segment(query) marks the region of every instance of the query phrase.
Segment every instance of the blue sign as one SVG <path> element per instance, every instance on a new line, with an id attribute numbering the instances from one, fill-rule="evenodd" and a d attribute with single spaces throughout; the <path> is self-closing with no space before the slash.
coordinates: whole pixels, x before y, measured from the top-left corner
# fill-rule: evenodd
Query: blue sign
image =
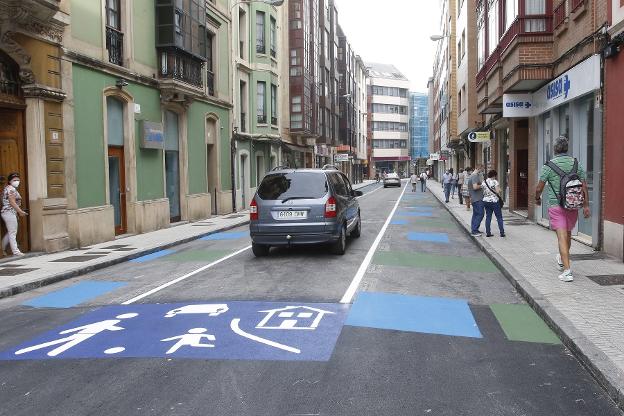
<path id="1" fill-rule="evenodd" d="M 523 108 L 528 109 L 532 107 L 532 106 L 531 102 L 527 101 L 515 101 L 511 102 L 508 102 L 504 105 L 508 108 Z"/>
<path id="2" fill-rule="evenodd" d="M 164 132 L 162 123 L 151 122 L 147 121 L 142 121 L 143 134 L 142 136 L 141 147 L 151 149 L 164 149 Z"/>
<path id="3" fill-rule="evenodd" d="M 571 86 L 571 82 L 568 75 L 564 75 L 550 83 L 547 88 L 547 99 L 552 100 L 556 99 L 562 96 L 567 99 Z"/>
<path id="4" fill-rule="evenodd" d="M 108 306 L 86 314 L 74 321 L 1 353 L 0 360 L 76 359 L 80 358 L 135 357 L 259 360 L 329 361 L 346 317 L 349 306 L 337 304 L 312 304 L 234 301 L 203 303 L 122 305 Z"/>

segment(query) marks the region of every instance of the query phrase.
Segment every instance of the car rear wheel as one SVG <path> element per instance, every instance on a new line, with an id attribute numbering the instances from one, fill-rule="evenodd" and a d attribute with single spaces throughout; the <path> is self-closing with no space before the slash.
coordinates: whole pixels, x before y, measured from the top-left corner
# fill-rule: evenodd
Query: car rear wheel
<path id="1" fill-rule="evenodd" d="M 257 257 L 263 257 L 268 256 L 270 248 L 270 247 L 271 246 L 252 243 L 252 250 L 253 254 Z"/>
<path id="2" fill-rule="evenodd" d="M 359 238 L 361 235 L 361 226 L 362 228 L 361 221 L 361 216 L 360 218 L 358 214 L 358 221 L 355 227 L 351 232 L 350 236 L 354 238 Z"/>
<path id="3" fill-rule="evenodd" d="M 330 249 L 332 254 L 341 255 L 345 254 L 346 248 L 346 228 L 344 225 L 341 229 L 341 233 L 339 239 L 331 245 L 331 249 Z"/>

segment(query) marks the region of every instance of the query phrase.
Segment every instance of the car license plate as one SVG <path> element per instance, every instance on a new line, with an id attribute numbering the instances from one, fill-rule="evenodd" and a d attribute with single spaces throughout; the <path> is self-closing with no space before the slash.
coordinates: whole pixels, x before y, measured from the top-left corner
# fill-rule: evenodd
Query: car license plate
<path id="1" fill-rule="evenodd" d="M 278 214 L 278 219 L 291 219 L 289 218 L 298 219 L 306 219 L 307 217 L 307 212 L 305 211 L 279 211 Z"/>

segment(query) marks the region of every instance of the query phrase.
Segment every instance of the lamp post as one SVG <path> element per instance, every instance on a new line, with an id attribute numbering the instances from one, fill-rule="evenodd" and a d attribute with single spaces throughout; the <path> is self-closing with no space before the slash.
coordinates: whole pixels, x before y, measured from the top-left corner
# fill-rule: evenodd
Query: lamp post
<path id="1" fill-rule="evenodd" d="M 232 125 L 232 136 L 230 149 L 231 151 L 231 164 L 232 208 L 233 212 L 237 212 L 236 202 L 237 198 L 236 187 L 236 152 L 237 150 L 236 141 L 239 135 L 238 131 L 238 127 Z M 233 3 L 230 7 L 230 16 L 232 13 L 234 8 L 238 5 L 256 3 L 262 3 L 276 7 L 283 5 L 284 0 L 241 0 Z M 236 96 L 236 65 L 232 65 L 232 74 L 233 78 L 232 87 L 232 100 L 235 104 Z M 234 63 L 235 52 L 232 41 L 230 45 L 230 50 L 232 63 Z M 237 119 L 236 114 L 232 118 L 233 124 Z M 242 99 L 240 103 L 239 114 L 242 110 Z M 239 29 L 239 36 L 238 43 L 240 46 L 240 26 Z M 236 113 L 236 109 L 234 105 L 234 113 Z M 233 22 L 234 18 L 231 16 Z M 232 39 L 234 36 L 232 33 Z M 238 24 L 240 25 L 240 20 Z"/>

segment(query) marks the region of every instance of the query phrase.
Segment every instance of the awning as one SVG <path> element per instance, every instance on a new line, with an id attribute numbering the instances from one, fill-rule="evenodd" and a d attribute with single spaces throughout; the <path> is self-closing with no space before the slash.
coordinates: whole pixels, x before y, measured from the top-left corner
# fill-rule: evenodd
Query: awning
<path id="1" fill-rule="evenodd" d="M 292 152 L 305 152 L 310 150 L 311 148 L 307 146 L 304 146 L 293 144 L 282 142 L 283 147 Z"/>

